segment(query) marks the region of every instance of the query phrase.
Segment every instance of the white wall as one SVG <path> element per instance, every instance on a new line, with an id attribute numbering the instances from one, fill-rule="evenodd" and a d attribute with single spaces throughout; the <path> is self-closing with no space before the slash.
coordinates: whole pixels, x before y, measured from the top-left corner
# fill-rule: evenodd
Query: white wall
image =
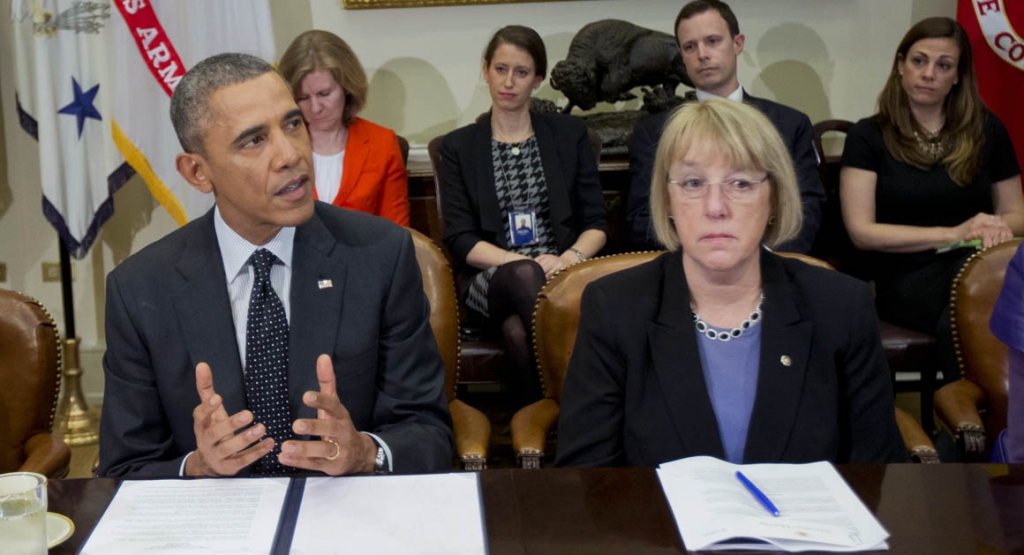
<path id="1" fill-rule="evenodd" d="M 614 17 L 669 33 L 682 0 L 586 0 L 559 2 L 376 10 L 342 10 L 340 0 L 271 0 L 279 55 L 296 34 L 311 27 L 329 30 L 345 38 L 358 53 L 371 79 L 371 99 L 363 115 L 398 132 L 420 147 L 431 138 L 470 121 L 489 106 L 488 92 L 480 77 L 480 54 L 488 38 L 501 25 L 516 23 L 532 26 L 546 39 L 550 65 L 563 58 L 573 35 L 584 23 Z M 857 119 L 873 113 L 876 97 L 888 70 L 896 44 L 913 22 L 931 15 L 955 16 L 956 0 L 731 0 L 747 40 L 740 64 L 740 81 L 751 94 L 775 99 L 805 111 L 813 121 L 831 118 Z M 8 279 L 0 287 L 19 290 L 42 300 L 63 328 L 60 284 L 41 282 L 41 262 L 58 260 L 57 236 L 41 215 L 37 146 L 18 126 L 14 100 L 12 41 L 9 0 L 0 0 L 0 97 L 3 123 L 0 135 L 0 262 L 7 265 Z M 119 261 L 175 228 L 171 218 L 154 202 L 141 180 L 134 178 L 115 197 L 115 215 L 103 228 L 99 240 L 86 258 L 76 262 L 75 305 L 77 332 L 81 340 L 86 393 L 93 398 L 102 392 L 104 277 Z M 538 95 L 556 101 L 561 95 L 545 83 Z M 422 150 L 412 153 L 422 160 Z"/>

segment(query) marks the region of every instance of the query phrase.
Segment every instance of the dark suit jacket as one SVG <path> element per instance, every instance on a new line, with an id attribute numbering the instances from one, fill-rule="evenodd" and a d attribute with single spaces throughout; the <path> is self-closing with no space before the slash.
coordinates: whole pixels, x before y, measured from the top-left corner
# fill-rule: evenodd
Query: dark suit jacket
<path id="1" fill-rule="evenodd" d="M 818 162 L 813 145 L 813 128 L 808 117 L 801 112 L 778 103 L 744 94 L 744 101 L 757 108 L 770 119 L 777 129 L 791 155 L 802 199 L 803 224 L 799 235 L 775 250 L 809 254 L 819 227 L 825 194 L 817 168 Z M 663 129 L 672 111 L 664 111 L 643 119 L 635 125 L 630 150 L 630 165 L 631 185 L 627 205 L 627 223 L 631 240 L 636 248 L 643 250 L 660 250 L 664 248 L 656 239 L 650 221 L 650 189 L 657 148 Z"/>
<path id="2" fill-rule="evenodd" d="M 591 466 L 648 466 L 695 455 L 725 456 L 718 425 L 703 376 L 680 251 L 674 251 L 642 265 L 599 279 L 587 287 L 582 298 L 580 327 L 561 399 L 557 464 Z M 834 271 L 818 268 L 766 252 L 762 255 L 763 311 L 759 374 L 744 455 L 746 462 L 887 462 L 907 460 L 895 422 L 893 394 L 870 291 L 864 283 Z M 783 356 L 789 357 L 792 365 L 783 364 Z"/>
<path id="3" fill-rule="evenodd" d="M 303 392 L 319 390 L 314 362 L 321 353 L 333 356 L 339 396 L 358 430 L 375 433 L 390 446 L 395 473 L 447 470 L 451 467 L 451 421 L 443 391 L 444 370 L 429 323 L 429 306 L 425 297 L 410 235 L 403 229 L 379 218 L 317 202 L 313 219 L 295 229 L 291 287 L 288 384 L 292 418 L 316 418 L 315 411 L 302 403 Z M 206 361 L 212 369 L 215 390 L 222 396 L 228 415 L 247 408 L 244 382 L 223 265 L 211 211 L 127 259 L 110 273 L 107 280 L 105 390 L 100 439 L 101 476 L 159 477 L 177 476 L 183 456 L 196 448 L 192 412 L 200 402 L 195 384 L 195 364 Z M 334 286 L 320 289 L 318 280 L 330 279 Z"/>
<path id="4" fill-rule="evenodd" d="M 343 170 L 339 191 L 330 204 L 383 217 L 403 226 L 409 226 L 408 182 L 406 169 L 395 133 L 389 129 L 360 118 L 355 118 L 349 127 L 343 162 Z"/>
<path id="5" fill-rule="evenodd" d="M 443 210 L 445 222 L 445 243 L 459 264 L 465 265 L 466 256 L 476 243 L 485 241 L 503 248 L 508 248 L 508 239 L 502 231 L 502 218 L 496 194 L 491 149 L 492 130 L 489 116 L 480 121 L 449 133 L 441 143 Z M 531 113 L 531 119 L 541 156 L 548 192 L 552 225 L 559 251 L 563 252 L 574 244 L 581 232 L 590 229 L 608 231 L 598 171 L 585 124 L 579 118 L 558 114 Z"/>

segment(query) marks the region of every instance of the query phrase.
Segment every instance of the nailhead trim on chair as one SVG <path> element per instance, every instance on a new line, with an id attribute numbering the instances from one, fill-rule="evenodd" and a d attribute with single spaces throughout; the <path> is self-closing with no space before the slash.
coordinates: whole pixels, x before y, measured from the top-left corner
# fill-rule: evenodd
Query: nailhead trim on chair
<path id="1" fill-rule="evenodd" d="M 38 300 L 30 296 L 19 291 L 14 291 L 14 293 L 22 297 L 24 301 L 35 305 L 41 309 L 46 316 L 49 324 L 53 326 L 56 337 L 57 363 L 57 385 L 51 406 L 48 428 L 52 431 L 59 399 L 59 395 L 62 384 L 63 353 L 61 337 L 60 331 L 55 322 L 52 316 L 45 306 Z"/>
<path id="2" fill-rule="evenodd" d="M 956 311 L 952 309 L 955 307 L 957 299 L 957 289 L 966 270 L 978 256 L 989 249 L 981 249 L 969 257 L 959 269 L 952 282 L 950 294 L 950 312 L 951 330 L 957 364 L 960 370 L 961 378 L 966 378 L 965 361 L 962 347 L 957 330 L 958 326 L 956 316 Z"/>
<path id="3" fill-rule="evenodd" d="M 610 258 L 634 254 L 640 254 L 662 252 L 662 251 L 642 250 L 593 257 L 559 270 L 555 272 L 542 288 L 536 298 L 531 326 L 533 341 L 534 355 L 542 391 L 542 395 L 545 399 L 548 393 L 543 373 L 539 360 L 536 355 L 538 350 L 537 337 L 537 327 L 536 316 L 541 296 L 547 289 L 553 278 L 566 269 L 588 264 L 593 261 Z"/>
<path id="4" fill-rule="evenodd" d="M 455 278 L 449 263 L 444 266 L 452 278 L 453 287 L 451 292 L 455 300 L 454 306 L 455 308 L 455 320 L 457 324 L 456 337 L 456 370 L 452 386 L 453 393 L 457 395 L 458 386 L 461 376 L 461 317 L 459 305 L 457 288 L 454 286 Z M 448 260 L 441 248 L 433 241 L 430 241 L 431 247 L 434 248 L 443 259 Z"/>

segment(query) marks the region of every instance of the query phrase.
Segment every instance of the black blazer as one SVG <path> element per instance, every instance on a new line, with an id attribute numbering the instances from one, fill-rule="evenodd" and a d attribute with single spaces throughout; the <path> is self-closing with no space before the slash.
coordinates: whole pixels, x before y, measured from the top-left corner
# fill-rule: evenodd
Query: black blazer
<path id="1" fill-rule="evenodd" d="M 564 388 L 560 411 L 557 465 L 570 466 L 648 466 L 695 455 L 725 456 L 716 419 L 703 377 L 680 251 L 674 251 L 642 265 L 602 278 L 589 285 L 583 294 L 580 325 Z M 904 461 L 908 459 L 895 423 L 893 394 L 871 295 L 866 284 L 837 272 L 818 268 L 764 251 L 761 258 L 764 297 L 759 375 L 744 456 L 746 463 L 830 461 L 841 463 Z M 788 366 L 782 362 L 785 355 L 792 363 Z"/>
<path id="2" fill-rule="evenodd" d="M 447 134 L 441 145 L 443 206 L 445 225 L 444 242 L 459 265 L 465 266 L 466 256 L 477 242 L 485 241 L 507 249 L 509 240 L 502 232 L 502 219 L 496 194 L 491 149 L 492 129 L 489 117 Z M 589 229 L 608 231 L 597 165 L 584 121 L 576 117 L 558 114 L 531 113 L 531 120 L 541 155 L 548 192 L 552 225 L 559 251 L 563 252 L 573 245 L 582 232 Z"/>
<path id="3" fill-rule="evenodd" d="M 357 430 L 375 433 L 388 444 L 396 473 L 439 471 L 451 468 L 452 446 L 451 421 L 443 389 L 445 373 L 429 323 L 429 309 L 409 232 L 383 219 L 317 202 L 313 219 L 295 229 L 291 285 L 288 388 L 292 418 L 316 418 L 316 412 L 302 403 L 303 392 L 319 390 L 314 362 L 321 353 L 333 356 L 339 398 L 349 412 Z M 230 415 L 246 408 L 245 388 L 223 265 L 211 211 L 127 259 L 111 272 L 107 278 L 105 389 L 100 438 L 100 475 L 143 478 L 177 476 L 183 456 L 196 448 L 192 412 L 200 402 L 194 381 L 197 362 L 209 362 L 216 390 Z M 330 280 L 333 286 L 320 288 L 320 280 Z"/>
<path id="4" fill-rule="evenodd" d="M 813 147 L 814 135 L 810 120 L 804 113 L 772 101 L 748 95 L 744 91 L 744 102 L 753 105 L 770 119 L 777 129 L 792 158 L 802 201 L 803 224 L 797 237 L 779 246 L 776 250 L 806 254 L 810 252 L 820 224 L 825 195 L 818 170 L 818 160 Z M 660 250 L 664 248 L 656 239 L 650 221 L 650 189 L 657 148 L 663 129 L 672 111 L 667 110 L 642 119 L 635 125 L 630 150 L 630 164 L 631 186 L 627 203 L 627 224 L 631 240 L 636 248 L 647 250 Z"/>

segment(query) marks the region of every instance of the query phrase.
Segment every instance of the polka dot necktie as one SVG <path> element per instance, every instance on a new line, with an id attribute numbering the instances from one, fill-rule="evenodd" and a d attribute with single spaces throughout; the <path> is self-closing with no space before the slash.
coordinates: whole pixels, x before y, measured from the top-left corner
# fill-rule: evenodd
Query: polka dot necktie
<path id="1" fill-rule="evenodd" d="M 293 438 L 289 406 L 287 373 L 288 367 L 288 323 L 283 304 L 270 283 L 270 268 L 280 260 L 270 251 L 260 248 L 248 260 L 256 272 L 249 304 L 246 331 L 246 371 L 245 380 L 248 409 L 254 414 L 254 422 L 265 425 L 267 435 L 275 440 L 274 449 L 253 464 L 252 470 L 255 475 L 277 475 L 286 473 L 291 469 L 277 461 L 283 441 Z"/>

